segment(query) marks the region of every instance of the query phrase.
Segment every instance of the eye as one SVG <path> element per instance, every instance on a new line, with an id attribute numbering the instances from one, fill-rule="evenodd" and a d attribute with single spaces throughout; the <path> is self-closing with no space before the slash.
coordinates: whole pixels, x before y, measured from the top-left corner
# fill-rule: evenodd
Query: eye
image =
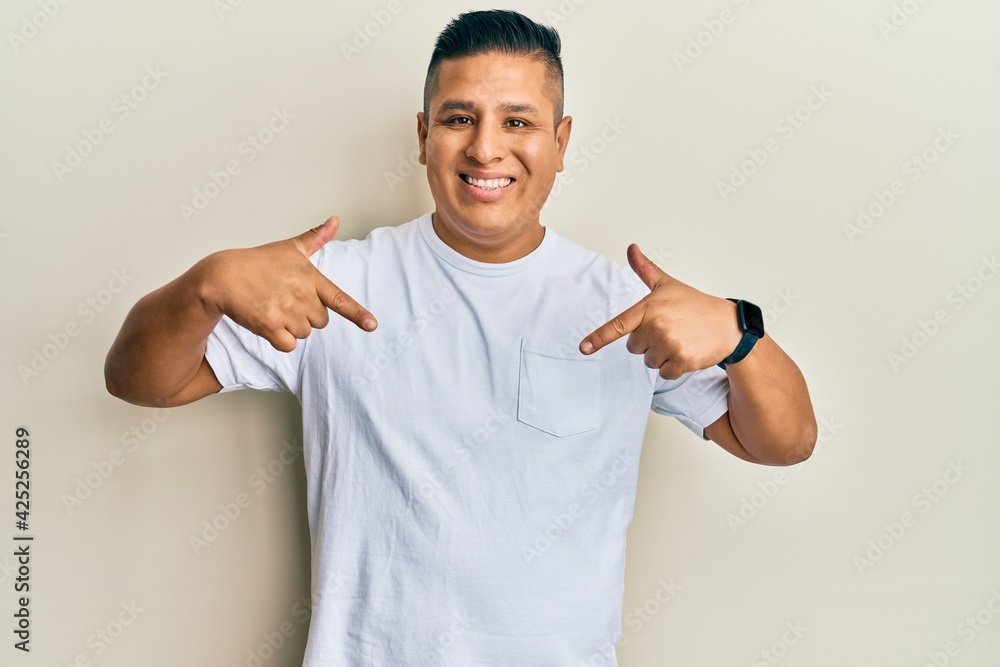
<path id="1" fill-rule="evenodd" d="M 507 122 L 516 123 L 520 123 L 521 125 L 514 127 L 527 127 L 527 123 L 524 121 L 520 119 L 511 119 L 511 120 Z"/>
<path id="2" fill-rule="evenodd" d="M 453 121 L 461 119 L 470 120 L 469 117 L 465 116 L 457 116 L 451 118 L 444 122 L 447 124 L 458 124 L 453 122 Z"/>

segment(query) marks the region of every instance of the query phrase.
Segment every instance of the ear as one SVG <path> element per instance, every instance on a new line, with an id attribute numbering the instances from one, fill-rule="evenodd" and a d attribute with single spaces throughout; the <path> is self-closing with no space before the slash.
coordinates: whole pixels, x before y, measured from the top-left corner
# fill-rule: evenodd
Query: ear
<path id="1" fill-rule="evenodd" d="M 557 154 L 557 172 L 562 172 L 564 169 L 564 157 L 570 136 L 572 127 L 572 116 L 565 116 L 556 128 Z"/>
<path id="2" fill-rule="evenodd" d="M 425 144 L 428 130 L 423 111 L 417 112 L 417 129 L 419 148 L 419 155 L 418 160 L 420 164 L 426 166 L 426 155 Z"/>

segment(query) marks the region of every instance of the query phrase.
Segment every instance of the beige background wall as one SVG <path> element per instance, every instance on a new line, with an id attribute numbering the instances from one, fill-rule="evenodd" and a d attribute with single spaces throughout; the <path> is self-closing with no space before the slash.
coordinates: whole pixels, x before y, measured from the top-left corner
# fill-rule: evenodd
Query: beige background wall
<path id="1" fill-rule="evenodd" d="M 823 429 L 813 459 L 787 470 L 745 464 L 666 418 L 651 413 L 629 546 L 620 664 L 633 667 L 660 665 L 994 665 L 1000 655 L 1000 452 L 997 433 L 998 231 L 1000 7 L 994 0 L 919 3 L 915 0 L 635 2 L 553 0 L 509 5 L 558 28 L 563 38 L 568 114 L 575 118 L 567 171 L 543 212 L 543 223 L 624 263 L 627 243 L 636 242 L 669 273 L 711 294 L 744 297 L 765 307 L 769 332 L 803 369 Z M 16 0 L 0 9 L 0 140 L 0 271 L 3 324 L 0 439 L 0 604 L 3 665 L 251 665 L 261 649 L 265 666 L 298 666 L 305 644 L 309 555 L 301 455 L 280 464 L 281 448 L 301 443 L 298 406 L 292 396 L 238 391 L 166 413 L 127 405 L 103 391 L 103 358 L 131 304 L 212 251 L 288 238 L 337 213 L 343 238 L 361 238 L 373 227 L 399 224 L 433 209 L 423 169 L 408 168 L 425 70 L 437 32 L 468 3 L 382 2 L 161 2 Z M 32 432 L 32 654 L 14 652 L 14 429 L 23 424 Z M 189 541 L 242 493 L 251 500 L 220 534 L 197 550 Z M 189 221 L 180 213 L 230 160 L 241 170 Z M 292 116 L 254 158 L 241 142 L 269 126 L 275 109 Z M 348 58 L 343 49 L 365 28 L 377 35 Z M 734 168 L 751 174 L 723 198 L 718 183 L 731 180 Z M 291 634 L 272 652 L 265 636 Z M 68 146 L 89 153 L 67 163 Z M 376 31 L 372 12 L 392 18 Z M 859 206 L 877 216 L 858 225 Z M 253 475 L 271 464 L 270 482 Z"/>

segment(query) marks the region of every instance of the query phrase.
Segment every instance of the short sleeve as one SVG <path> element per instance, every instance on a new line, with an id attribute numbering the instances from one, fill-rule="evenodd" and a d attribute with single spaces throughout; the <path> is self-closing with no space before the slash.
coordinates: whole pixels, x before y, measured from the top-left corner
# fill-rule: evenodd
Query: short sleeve
<path id="1" fill-rule="evenodd" d="M 278 351 L 265 339 L 251 332 L 224 315 L 208 337 L 205 357 L 222 387 L 219 393 L 235 390 L 249 388 L 265 391 L 284 391 L 296 393 L 299 385 L 299 359 L 304 347 L 304 341 L 299 341 L 295 349 L 289 353 Z"/>
<path id="2" fill-rule="evenodd" d="M 674 380 L 667 380 L 658 377 L 653 394 L 651 408 L 654 412 L 674 417 L 694 433 L 704 440 L 710 439 L 704 434 L 704 428 L 712 423 L 728 411 L 729 383 L 725 370 L 715 365 L 704 369 L 689 372 Z"/>

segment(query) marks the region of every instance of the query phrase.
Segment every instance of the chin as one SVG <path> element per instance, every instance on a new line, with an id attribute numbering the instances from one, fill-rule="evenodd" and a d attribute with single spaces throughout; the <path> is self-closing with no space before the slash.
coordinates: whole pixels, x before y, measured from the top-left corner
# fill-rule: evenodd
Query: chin
<path id="1" fill-rule="evenodd" d="M 457 212 L 456 221 L 472 233 L 483 234 L 493 234 L 507 231 L 516 225 L 515 217 L 505 209 L 494 208 L 487 210 L 486 206 L 476 210 L 475 208 Z"/>

